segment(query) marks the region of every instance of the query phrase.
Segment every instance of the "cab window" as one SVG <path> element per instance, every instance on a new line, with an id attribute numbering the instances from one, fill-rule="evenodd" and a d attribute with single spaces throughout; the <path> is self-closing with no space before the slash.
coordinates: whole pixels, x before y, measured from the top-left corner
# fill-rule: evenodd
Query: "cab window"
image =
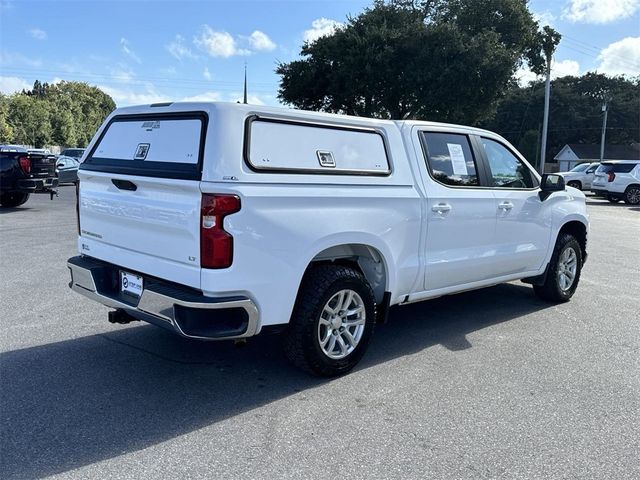
<path id="1" fill-rule="evenodd" d="M 461 134 L 422 132 L 423 142 L 427 159 L 427 166 L 432 177 L 437 181 L 446 185 L 455 186 L 478 186 L 479 184 L 475 159 L 471 149 L 468 137 Z"/>
<path id="2" fill-rule="evenodd" d="M 528 166 L 503 145 L 493 140 L 485 138 L 480 138 L 485 151 L 488 163 L 490 179 L 494 187 L 503 188 L 533 188 L 538 186 L 538 181 L 530 170 Z"/>

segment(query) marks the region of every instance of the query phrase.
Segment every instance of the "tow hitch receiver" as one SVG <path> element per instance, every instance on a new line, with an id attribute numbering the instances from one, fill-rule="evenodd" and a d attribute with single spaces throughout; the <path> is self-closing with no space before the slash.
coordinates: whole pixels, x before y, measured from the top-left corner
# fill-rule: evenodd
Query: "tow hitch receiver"
<path id="1" fill-rule="evenodd" d="M 134 321 L 138 321 L 137 319 L 130 315 L 124 310 L 120 309 L 116 309 L 108 312 L 108 322 L 116 324 L 126 324 L 130 323 Z"/>

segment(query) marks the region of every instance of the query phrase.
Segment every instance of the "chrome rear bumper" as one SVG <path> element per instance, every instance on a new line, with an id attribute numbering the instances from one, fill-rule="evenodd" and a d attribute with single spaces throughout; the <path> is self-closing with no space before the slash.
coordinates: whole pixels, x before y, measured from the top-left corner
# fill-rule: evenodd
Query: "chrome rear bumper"
<path id="1" fill-rule="evenodd" d="M 172 330 L 185 337 L 209 340 L 243 338 L 252 336 L 258 333 L 258 309 L 251 299 L 238 296 L 217 298 L 209 297 L 156 280 L 145 287 L 139 299 L 119 292 L 118 286 L 114 284 L 114 272 L 120 271 L 120 267 L 93 259 L 89 257 L 77 256 L 69 259 L 67 264 L 71 274 L 70 288 L 79 293 L 108 307 L 123 310 L 135 318 Z M 238 323 L 237 327 L 229 328 L 231 316 L 234 320 L 232 324 Z"/>

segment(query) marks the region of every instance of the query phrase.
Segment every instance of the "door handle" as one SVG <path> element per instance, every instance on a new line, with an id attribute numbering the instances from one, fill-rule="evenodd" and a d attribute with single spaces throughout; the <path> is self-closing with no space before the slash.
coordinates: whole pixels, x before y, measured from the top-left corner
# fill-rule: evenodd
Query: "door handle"
<path id="1" fill-rule="evenodd" d="M 443 214 L 450 211 L 452 207 L 448 204 L 444 203 L 440 203 L 432 206 L 432 211 L 441 214 Z"/>
<path id="2" fill-rule="evenodd" d="M 509 211 L 514 207 L 513 203 L 506 201 L 501 203 L 498 206 L 498 208 L 505 211 Z"/>

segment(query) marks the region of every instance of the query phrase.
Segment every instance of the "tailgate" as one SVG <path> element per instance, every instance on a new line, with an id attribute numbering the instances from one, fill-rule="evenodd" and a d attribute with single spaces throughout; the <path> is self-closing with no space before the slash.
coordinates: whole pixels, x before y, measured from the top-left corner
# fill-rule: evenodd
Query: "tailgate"
<path id="1" fill-rule="evenodd" d="M 55 176 L 55 169 L 56 157 L 53 155 L 30 153 L 29 157 L 31 164 L 31 178 L 47 178 Z"/>
<path id="2" fill-rule="evenodd" d="M 118 265 L 128 270 L 199 288 L 200 284 L 200 162 L 206 124 L 199 116 L 138 115 L 115 117 L 111 120 L 80 168 L 79 213 L 81 235 L 80 242 L 81 253 Z"/>

